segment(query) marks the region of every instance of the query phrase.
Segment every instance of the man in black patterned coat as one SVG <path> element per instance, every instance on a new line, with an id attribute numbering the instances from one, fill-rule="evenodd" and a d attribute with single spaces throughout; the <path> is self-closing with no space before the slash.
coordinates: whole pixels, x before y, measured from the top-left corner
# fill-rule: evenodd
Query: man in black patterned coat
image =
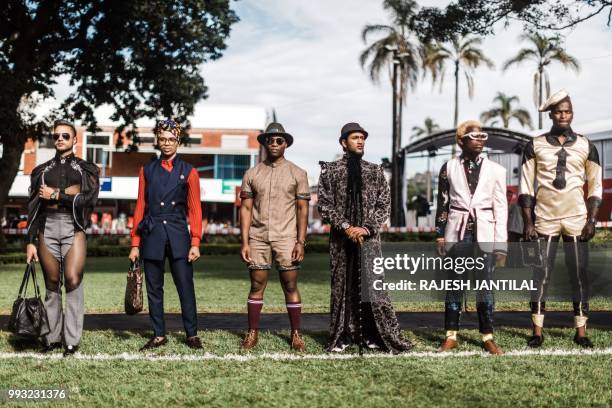
<path id="1" fill-rule="evenodd" d="M 390 191 L 381 166 L 362 160 L 367 132 L 356 123 L 348 123 L 341 130 L 340 142 L 345 153 L 341 159 L 333 162 L 319 162 L 322 168 L 318 188 L 318 209 L 324 221 L 330 224 L 331 302 L 330 337 L 327 351 L 341 352 L 350 345 L 359 345 L 359 341 L 363 341 L 362 346 L 398 353 L 409 349 L 412 345 L 402 338 L 398 322 L 388 295 L 385 291 L 374 290 L 373 281 L 383 277 L 372 272 L 373 258 L 381 256 L 380 227 L 388 219 L 390 211 Z"/>

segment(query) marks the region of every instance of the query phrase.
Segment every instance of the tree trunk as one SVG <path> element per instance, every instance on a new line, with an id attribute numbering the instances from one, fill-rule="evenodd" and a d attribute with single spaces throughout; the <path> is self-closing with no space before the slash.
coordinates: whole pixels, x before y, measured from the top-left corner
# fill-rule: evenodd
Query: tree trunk
<path id="1" fill-rule="evenodd" d="M 543 76 L 542 78 L 543 70 L 541 66 L 539 68 L 539 98 L 538 115 L 539 119 L 538 120 L 538 128 L 541 129 L 543 128 L 543 113 L 539 111 L 539 106 L 541 106 L 543 102 Z"/>
<path id="2" fill-rule="evenodd" d="M 406 205 L 405 196 L 404 183 L 406 182 L 405 177 L 405 155 L 402 151 L 402 134 L 403 112 L 404 96 L 401 89 L 398 94 L 398 126 L 397 145 L 398 177 L 397 193 L 398 197 L 398 226 L 402 227 L 405 226 L 405 203 Z"/>
<path id="3" fill-rule="evenodd" d="M 456 129 L 458 125 L 458 116 L 459 94 L 459 62 L 455 60 L 455 74 L 454 72 L 455 80 L 455 94 L 454 117 L 454 128 Z M 456 153 L 457 149 L 456 143 L 452 143 L 452 157 L 454 157 Z"/>
<path id="4" fill-rule="evenodd" d="M 9 191 L 13 183 L 18 170 L 24 148 L 23 138 L 18 135 L 13 135 L 10 137 L 3 137 L 3 151 L 2 156 L 0 159 L 0 210 L 2 210 L 7 203 Z M 4 242 L 4 237 L 0 228 L 0 242 Z"/>
<path id="5" fill-rule="evenodd" d="M 398 87 L 397 83 L 398 77 L 398 66 L 394 60 L 393 67 L 393 71 L 392 86 L 393 90 L 392 95 L 392 112 L 393 116 L 392 127 L 392 141 L 391 164 L 391 199 L 392 203 L 391 212 L 391 226 L 398 226 L 398 203 L 399 199 L 398 192 L 398 160 L 397 156 L 398 122 Z"/>

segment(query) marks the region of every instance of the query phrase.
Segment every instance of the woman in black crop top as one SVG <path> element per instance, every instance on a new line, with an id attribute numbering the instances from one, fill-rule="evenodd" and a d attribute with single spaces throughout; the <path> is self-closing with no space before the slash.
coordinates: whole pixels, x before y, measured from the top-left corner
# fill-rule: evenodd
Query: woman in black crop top
<path id="1" fill-rule="evenodd" d="M 65 355 L 73 354 L 78 348 L 82 332 L 84 313 L 84 301 L 82 281 L 86 256 L 86 240 L 85 231 L 88 226 L 90 214 L 97 200 L 99 185 L 98 169 L 96 165 L 77 158 L 71 151 L 76 143 L 76 132 L 74 126 L 68 122 L 62 121 L 55 124 L 53 136 L 56 150 L 55 157 L 34 169 L 31 176 L 30 195 L 28 205 L 28 231 L 27 262 L 40 261 L 45 279 L 46 294 L 45 303 L 51 332 L 45 336 L 45 352 L 62 347 L 62 338 Z M 66 309 L 65 314 L 62 305 L 62 282 L 65 286 L 66 298 Z"/>

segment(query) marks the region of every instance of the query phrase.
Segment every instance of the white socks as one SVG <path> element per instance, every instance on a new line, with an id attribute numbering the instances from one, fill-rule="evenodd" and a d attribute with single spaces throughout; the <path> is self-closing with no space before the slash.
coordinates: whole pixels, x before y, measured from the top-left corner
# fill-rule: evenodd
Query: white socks
<path id="1" fill-rule="evenodd" d="M 532 314 L 531 317 L 534 325 L 542 328 L 543 326 L 544 318 L 544 314 Z"/>
<path id="2" fill-rule="evenodd" d="M 574 327 L 576 328 L 585 327 L 586 330 L 586 326 L 588 318 L 589 317 L 583 316 L 574 316 Z"/>

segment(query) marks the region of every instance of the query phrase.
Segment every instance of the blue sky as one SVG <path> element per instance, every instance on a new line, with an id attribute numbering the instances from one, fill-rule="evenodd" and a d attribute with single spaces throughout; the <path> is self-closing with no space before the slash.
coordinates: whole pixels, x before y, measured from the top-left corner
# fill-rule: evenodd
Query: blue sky
<path id="1" fill-rule="evenodd" d="M 385 76 L 377 87 L 358 64 L 358 55 L 365 47 L 360 36 L 361 28 L 368 23 L 384 23 L 388 21 L 380 1 L 370 0 L 299 1 L 275 0 L 237 1 L 234 5 L 241 20 L 234 28 L 224 57 L 203 67 L 203 72 L 209 87 L 209 98 L 205 103 L 253 103 L 275 108 L 279 119 L 297 140 L 287 153 L 288 158 L 306 169 L 312 179 L 316 180 L 319 160 L 332 160 L 339 149 L 337 139 L 340 127 L 347 121 L 358 121 L 371 132 L 366 147 L 366 159 L 376 162 L 390 154 L 391 98 L 389 82 Z M 568 52 L 582 60 L 582 72 L 578 75 L 557 66 L 549 68 L 553 90 L 565 87 L 575 100 L 576 124 L 610 118 L 609 96 L 612 92 L 612 30 L 605 26 L 606 18 L 602 15 L 578 26 L 575 30 L 565 32 Z M 483 44 L 484 53 L 496 62 L 497 70 L 480 69 L 475 74 L 476 88 L 474 100 L 469 100 L 465 82 L 460 83 L 460 120 L 478 117 L 483 110 L 488 109 L 497 91 L 519 96 L 522 105 L 536 118 L 532 98 L 532 68 L 529 64 L 502 74 L 500 66 L 520 48 L 517 38 L 522 32 L 521 24 L 512 24 L 509 28 L 497 27 L 495 36 L 486 37 Z M 415 91 L 410 93 L 404 110 L 403 143 L 407 143 L 411 128 L 430 116 L 443 127 L 451 127 L 453 114 L 453 81 L 449 74 L 441 93 L 428 82 L 421 82 Z M 409 174 L 425 168 L 423 159 L 408 168 Z M 447 1 L 427 1 L 420 4 L 443 6 Z M 434 170 L 441 166 L 442 158 L 433 163 Z"/>
<path id="2" fill-rule="evenodd" d="M 277 117 L 295 138 L 295 144 L 287 151 L 287 157 L 308 171 L 310 179 L 315 182 L 319 171 L 318 160 L 332 160 L 340 150 L 337 139 L 341 126 L 348 121 L 357 121 L 371 133 L 366 145 L 366 159 L 377 163 L 389 155 L 391 138 L 391 95 L 389 80 L 384 76 L 379 85 L 373 84 L 358 63 L 358 56 L 365 46 L 360 34 L 364 25 L 370 23 L 386 23 L 388 19 L 379 0 L 243 0 L 231 3 L 242 20 L 234 26 L 223 58 L 202 66 L 202 72 L 209 87 L 209 98 L 202 104 L 254 104 L 276 109 Z M 580 75 L 556 66 L 549 68 L 553 91 L 563 87 L 569 91 L 574 102 L 576 130 L 580 131 L 578 124 L 611 118 L 608 98 L 612 93 L 612 30 L 606 26 L 606 16 L 602 14 L 565 33 L 567 50 L 583 63 Z M 497 70 L 479 69 L 475 75 L 475 99 L 468 99 L 465 82 L 460 83 L 460 120 L 479 117 L 480 113 L 489 108 L 497 91 L 519 96 L 522 105 L 536 118 L 532 98 L 532 66 L 526 65 L 502 74 L 499 67 L 521 47 L 517 40 L 522 31 L 521 24 L 512 24 L 506 29 L 500 24 L 496 29 L 496 35 L 485 38 L 483 48 L 486 55 L 497 63 Z M 410 92 L 404 109 L 403 144 L 407 144 L 412 126 L 421 125 L 427 116 L 434 118 L 442 127 L 451 127 L 453 115 L 453 80 L 448 73 L 442 93 L 428 81 L 420 83 L 415 91 Z M 408 176 L 425 168 L 425 159 L 408 163 Z M 57 97 L 62 98 L 69 92 L 65 77 L 57 87 Z M 420 1 L 424 6 L 445 6 L 448 1 Z M 432 169 L 437 170 L 446 158 L 438 157 L 432 164 Z"/>

